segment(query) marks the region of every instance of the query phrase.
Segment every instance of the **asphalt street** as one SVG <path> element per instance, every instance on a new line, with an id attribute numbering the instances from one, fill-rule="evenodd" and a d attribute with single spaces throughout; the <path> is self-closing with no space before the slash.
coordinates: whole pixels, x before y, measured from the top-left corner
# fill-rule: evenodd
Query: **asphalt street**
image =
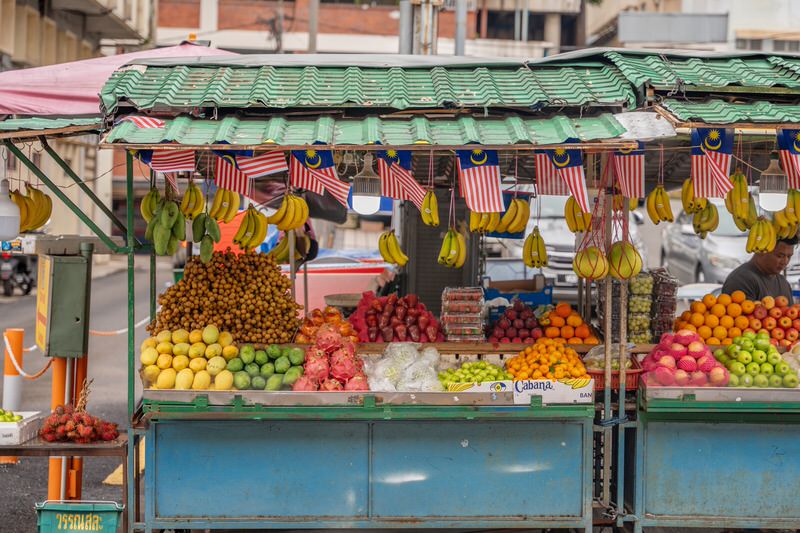
<path id="1" fill-rule="evenodd" d="M 89 375 L 93 380 L 88 407 L 89 412 L 125 426 L 127 415 L 126 381 L 127 334 L 112 336 L 89 336 Z M 1 530 L 5 533 L 28 533 L 37 529 L 34 504 L 47 498 L 47 473 L 48 463 L 46 458 L 21 458 L 17 465 L 0 465 L 0 485 L 3 495 L 0 501 Z M 126 327 L 127 309 L 127 285 L 125 272 L 118 272 L 95 280 L 92 284 L 90 329 L 101 331 L 119 330 Z M 115 458 L 91 458 L 84 461 L 83 499 L 122 501 L 122 487 L 102 485 L 102 480 L 120 464 Z M 23 328 L 25 332 L 25 347 L 34 345 L 34 322 L 35 296 L 0 299 L 0 330 L 7 328 Z M 50 374 L 46 373 L 41 379 L 24 382 L 22 405 L 24 410 L 49 411 L 51 386 Z M 137 322 L 149 315 L 148 289 L 148 257 L 137 257 L 135 282 Z M 48 362 L 39 351 L 25 353 L 24 368 L 27 373 L 35 373 Z M 168 264 L 161 264 L 157 276 L 157 288 L 160 293 L 172 276 Z M 137 329 L 137 346 L 147 334 L 143 326 Z"/>

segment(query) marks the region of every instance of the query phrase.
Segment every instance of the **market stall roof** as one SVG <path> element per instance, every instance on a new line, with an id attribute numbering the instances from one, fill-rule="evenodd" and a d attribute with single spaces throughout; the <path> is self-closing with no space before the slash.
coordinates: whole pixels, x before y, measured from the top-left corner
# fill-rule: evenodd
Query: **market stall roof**
<path id="1" fill-rule="evenodd" d="M 15 115 L 62 116 L 67 109 L 72 116 L 100 115 L 100 111 L 98 94 L 106 81 L 117 68 L 137 58 L 178 56 L 185 57 L 189 56 L 236 55 L 231 52 L 206 47 L 188 42 L 184 42 L 176 46 L 146 50 L 132 53 L 98 57 L 90 59 L 35 68 L 12 70 L 0 73 L 0 114 Z"/>
<path id="2" fill-rule="evenodd" d="M 119 122 L 104 138 L 103 143 L 130 146 L 154 145 L 169 143 L 202 148 L 212 146 L 217 148 L 274 145 L 284 148 L 298 148 L 313 144 L 333 146 L 365 146 L 377 144 L 410 147 L 457 147 L 478 142 L 484 146 L 535 145 L 561 144 L 573 138 L 585 142 L 620 138 L 628 130 L 611 113 L 589 118 L 569 118 L 562 116 L 546 119 L 526 119 L 513 115 L 503 118 L 486 118 L 462 117 L 440 118 L 413 117 L 383 118 L 375 116 L 353 119 L 324 116 L 313 118 L 278 116 L 263 119 L 229 116 L 219 120 L 195 119 L 185 115 L 167 121 L 163 128 L 140 128 L 130 121 Z"/>
<path id="3" fill-rule="evenodd" d="M 208 58 L 137 61 L 116 71 L 101 92 L 102 107 L 109 114 L 127 108 L 165 113 L 187 111 L 197 112 L 197 108 L 302 108 L 329 108 L 406 110 L 410 109 L 511 108 L 534 112 L 544 107 L 552 108 L 601 106 L 632 109 L 636 106 L 636 97 L 630 85 L 616 69 L 601 65 L 595 67 L 530 69 L 521 61 L 469 58 L 402 56 L 341 56 L 307 55 L 287 57 L 279 54 L 228 58 Z"/>
<path id="4" fill-rule="evenodd" d="M 99 133 L 102 129 L 102 123 L 99 117 L 75 118 L 40 117 L 30 117 L 0 121 L 0 140 L 7 139 L 27 139 L 42 136 L 52 137 L 79 134 Z"/>
<path id="5" fill-rule="evenodd" d="M 659 103 L 660 108 L 664 109 L 678 121 L 683 122 L 700 122 L 721 125 L 739 123 L 768 124 L 785 123 L 800 123 L 800 105 L 792 104 L 778 104 L 765 101 L 747 102 L 732 102 L 716 99 L 700 102 L 687 101 L 674 99 L 667 99 Z"/>

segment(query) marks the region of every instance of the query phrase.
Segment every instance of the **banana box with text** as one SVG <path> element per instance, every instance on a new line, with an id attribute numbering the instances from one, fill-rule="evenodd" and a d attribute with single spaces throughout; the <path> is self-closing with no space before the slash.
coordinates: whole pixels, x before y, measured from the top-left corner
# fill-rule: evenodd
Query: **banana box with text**
<path id="1" fill-rule="evenodd" d="M 594 380 L 590 378 L 570 378 L 555 381 L 549 380 L 494 381 L 479 383 L 453 383 L 448 388 L 448 392 L 502 392 L 513 391 L 514 404 L 527 405 L 531 403 L 531 397 L 540 396 L 543 404 L 577 404 L 594 402 Z"/>

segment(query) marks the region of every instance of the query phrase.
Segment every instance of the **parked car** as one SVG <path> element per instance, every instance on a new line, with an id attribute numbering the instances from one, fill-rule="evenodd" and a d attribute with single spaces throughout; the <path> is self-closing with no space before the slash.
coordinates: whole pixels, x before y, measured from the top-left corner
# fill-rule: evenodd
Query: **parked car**
<path id="1" fill-rule="evenodd" d="M 548 284 L 554 287 L 553 300 L 573 302 L 577 302 L 577 276 L 573 270 L 572 263 L 578 243 L 576 235 L 570 232 L 564 216 L 564 207 L 568 198 L 561 196 L 542 196 L 540 218 L 538 225 L 546 244 L 549 266 L 542 269 Z M 522 248 L 524 241 L 520 239 L 499 239 L 487 238 L 486 247 L 489 255 L 486 267 L 486 275 L 496 281 L 516 279 L 530 279 L 539 270 L 527 269 L 522 261 Z M 645 248 L 639 236 L 639 225 L 643 223 L 643 216 L 639 210 L 631 211 L 629 223 L 629 232 L 631 241 L 641 253 L 645 266 L 647 263 Z M 532 215 L 526 230 L 526 236 L 537 223 L 535 206 L 532 205 Z"/>
<path id="2" fill-rule="evenodd" d="M 747 234 L 740 231 L 736 226 L 730 213 L 723 206 L 719 206 L 719 227 L 704 239 L 695 234 L 691 223 L 692 215 L 681 210 L 674 223 L 667 224 L 662 231 L 661 263 L 683 284 L 702 283 L 723 284 L 730 272 L 744 262 L 748 261 L 751 255 L 746 252 Z M 785 273 L 793 288 L 797 288 L 800 277 L 800 261 L 797 250 Z"/>

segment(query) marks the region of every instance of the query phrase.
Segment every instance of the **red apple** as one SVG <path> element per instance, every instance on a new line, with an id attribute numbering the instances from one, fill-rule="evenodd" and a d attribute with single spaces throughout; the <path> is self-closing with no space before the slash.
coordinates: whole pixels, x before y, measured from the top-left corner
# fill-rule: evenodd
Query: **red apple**
<path id="1" fill-rule="evenodd" d="M 525 321 L 524 327 L 528 329 L 532 329 L 536 327 L 537 327 L 538 323 L 537 323 L 536 319 L 531 317 L 532 318 L 526 318 Z"/>
<path id="2" fill-rule="evenodd" d="M 535 340 L 533 337 L 529 337 L 525 339 L 524 338 L 523 343 L 528 344 L 532 344 L 536 341 Z"/>
<path id="3" fill-rule="evenodd" d="M 781 340 L 785 338 L 785 333 L 784 329 L 776 328 L 771 331 L 771 335 L 773 339 Z"/>
<path id="4" fill-rule="evenodd" d="M 753 314 L 756 319 L 762 320 L 768 316 L 768 309 L 762 305 L 758 305 L 754 310 Z"/>
<path id="5" fill-rule="evenodd" d="M 504 330 L 510 327 L 511 327 L 511 322 L 505 318 L 501 318 L 501 319 L 497 321 L 496 326 L 501 329 Z"/>
<path id="6" fill-rule="evenodd" d="M 507 337 L 502 337 L 499 342 L 502 343 L 509 343 L 511 342 L 509 338 Z"/>
<path id="7" fill-rule="evenodd" d="M 795 318 L 792 322 L 792 327 L 797 330 L 800 331 L 800 318 L 796 319 Z"/>
<path id="8" fill-rule="evenodd" d="M 770 317 L 777 319 L 781 318 L 783 314 L 781 308 L 777 307 L 772 307 L 768 312 Z"/>
<path id="9" fill-rule="evenodd" d="M 517 333 L 520 338 L 524 340 L 525 339 L 529 337 L 530 337 L 530 330 L 529 330 L 525 328 L 520 328 L 522 329 L 518 329 Z"/>
<path id="10" fill-rule="evenodd" d="M 517 336 L 517 329 L 513 327 L 509 328 L 507 328 L 505 332 L 505 336 L 509 338 L 513 338 Z"/>
<path id="11" fill-rule="evenodd" d="M 774 346 L 778 347 L 779 345 L 779 340 L 774 338 L 771 338 L 770 341 L 770 343 Z"/>
<path id="12" fill-rule="evenodd" d="M 781 339 L 779 342 L 779 346 L 785 348 L 787 348 L 791 346 L 792 344 L 792 342 L 786 339 Z"/>
<path id="13" fill-rule="evenodd" d="M 496 343 L 498 342 L 498 338 L 494 336 L 490 336 L 492 337 L 489 337 L 488 342 L 492 343 Z"/>
<path id="14" fill-rule="evenodd" d="M 513 309 L 518 313 L 525 311 L 526 307 L 526 305 L 520 300 L 515 300 L 513 304 Z"/>
<path id="15" fill-rule="evenodd" d="M 785 336 L 786 340 L 793 342 L 800 338 L 800 331 L 793 327 L 786 330 L 786 334 Z"/>
<path id="16" fill-rule="evenodd" d="M 525 323 L 524 320 L 518 318 L 513 321 L 513 327 L 517 329 L 518 330 L 525 327 Z"/>
<path id="17" fill-rule="evenodd" d="M 765 318 L 762 322 L 764 328 L 768 330 L 774 330 L 777 324 L 776 318 L 770 316 Z"/>
<path id="18" fill-rule="evenodd" d="M 497 326 L 492 330 L 492 336 L 498 338 L 498 339 L 504 336 L 504 332 L 505 330 Z"/>
<path id="19" fill-rule="evenodd" d="M 799 315 L 800 317 L 800 311 L 796 306 L 792 306 L 788 308 L 787 308 L 784 314 L 784 316 L 786 316 L 793 320 L 798 318 Z"/>
<path id="20" fill-rule="evenodd" d="M 762 321 L 756 318 L 754 318 L 750 320 L 750 329 L 752 329 L 757 331 L 762 329 L 763 327 Z"/>
<path id="21" fill-rule="evenodd" d="M 514 337 L 512 340 L 513 343 L 522 343 L 522 339 L 518 337 Z"/>
<path id="22" fill-rule="evenodd" d="M 778 321 L 778 325 L 779 324 L 781 328 L 786 329 L 790 328 L 792 325 L 792 320 L 790 317 L 786 316 L 782 316 Z"/>
<path id="23" fill-rule="evenodd" d="M 774 307 L 775 307 L 776 303 L 775 299 L 771 296 L 767 296 L 762 299 L 762 305 L 768 310 Z"/>
<path id="24" fill-rule="evenodd" d="M 775 304 L 776 306 L 784 308 L 788 306 L 789 304 L 788 298 L 784 296 L 779 296 L 775 298 Z"/>
<path id="25" fill-rule="evenodd" d="M 507 308 L 505 312 L 505 317 L 511 321 L 512 321 L 518 318 L 518 314 L 514 309 L 510 308 Z"/>
<path id="26" fill-rule="evenodd" d="M 534 339 L 538 339 L 542 337 L 543 335 L 543 331 L 540 327 L 535 327 L 531 332 L 531 337 Z"/>

